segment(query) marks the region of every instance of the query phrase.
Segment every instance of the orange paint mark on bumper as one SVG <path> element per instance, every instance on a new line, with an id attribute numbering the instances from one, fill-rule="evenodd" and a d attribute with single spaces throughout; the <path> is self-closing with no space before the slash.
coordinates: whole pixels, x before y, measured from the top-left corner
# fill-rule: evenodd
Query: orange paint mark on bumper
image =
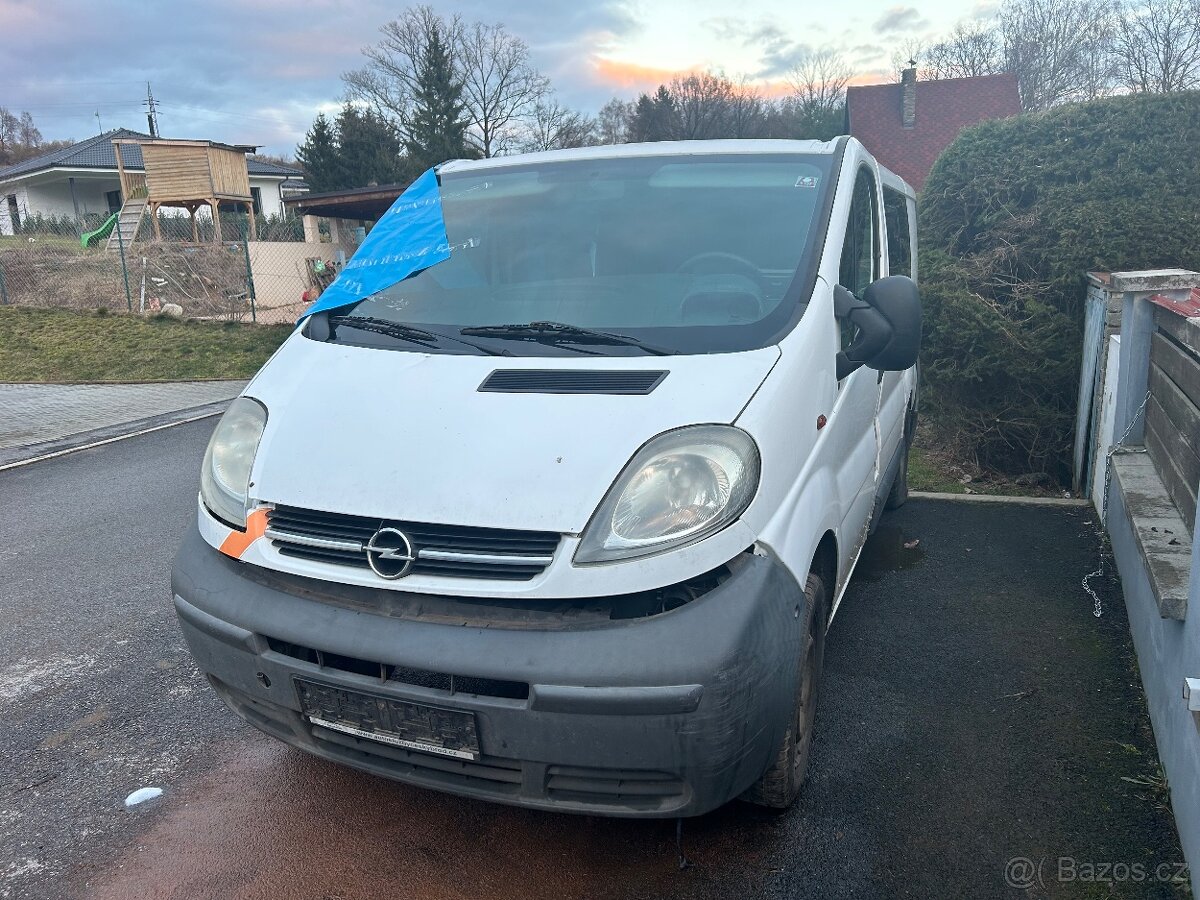
<path id="1" fill-rule="evenodd" d="M 243 532 L 234 530 L 225 539 L 220 546 L 220 552 L 238 559 L 254 541 L 263 536 L 267 523 L 267 511 L 263 509 L 257 509 L 250 513 L 247 519 L 247 529 Z"/>

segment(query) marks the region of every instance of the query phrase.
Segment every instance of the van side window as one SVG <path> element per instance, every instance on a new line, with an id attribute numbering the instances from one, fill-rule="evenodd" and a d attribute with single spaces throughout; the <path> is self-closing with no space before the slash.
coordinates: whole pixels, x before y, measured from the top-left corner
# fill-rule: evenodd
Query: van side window
<path id="1" fill-rule="evenodd" d="M 912 276 L 912 249 L 907 197 L 899 191 L 884 187 L 884 209 L 887 231 L 887 244 L 890 275 L 899 275 Z"/>
<path id="2" fill-rule="evenodd" d="M 861 167 L 856 178 L 840 265 L 839 279 L 841 284 L 861 299 L 866 287 L 879 278 L 878 248 L 879 244 L 877 202 L 873 176 L 866 167 Z"/>

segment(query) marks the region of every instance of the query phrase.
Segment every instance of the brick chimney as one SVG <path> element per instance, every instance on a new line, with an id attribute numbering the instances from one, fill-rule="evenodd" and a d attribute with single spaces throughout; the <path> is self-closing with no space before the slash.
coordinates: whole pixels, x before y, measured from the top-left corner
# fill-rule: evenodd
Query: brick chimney
<path id="1" fill-rule="evenodd" d="M 902 126 L 907 129 L 915 126 L 916 111 L 917 71 L 914 64 L 902 71 L 901 81 L 902 91 Z"/>

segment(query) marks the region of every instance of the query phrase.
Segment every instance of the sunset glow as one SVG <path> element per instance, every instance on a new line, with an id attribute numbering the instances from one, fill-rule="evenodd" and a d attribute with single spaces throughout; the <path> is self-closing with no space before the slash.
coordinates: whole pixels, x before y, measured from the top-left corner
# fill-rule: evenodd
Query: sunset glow
<path id="1" fill-rule="evenodd" d="M 362 49 L 379 40 L 379 28 L 400 9 L 392 0 L 357 0 L 352 11 L 344 0 L 315 0 L 298 8 L 278 0 L 219 0 L 201 5 L 149 4 L 136 0 L 96 4 L 75 0 L 0 0 L 0 32 L 14 37 L 0 61 L 0 106 L 32 113 L 45 139 L 82 139 L 106 127 L 144 128 L 145 81 L 152 81 L 164 134 L 262 145 L 267 152 L 292 153 L 318 110 L 336 108 L 345 94 L 341 75 L 363 65 Z M 988 0 L 967 9 L 944 0 L 918 8 L 891 0 L 846 0 L 833 10 L 781 0 L 757 0 L 732 9 L 726 0 L 579 0 L 568 9 L 551 0 L 462 0 L 452 6 L 435 1 L 438 11 L 484 22 L 500 22 L 528 43 L 534 62 L 552 81 L 559 101 L 591 114 L 613 96 L 631 100 L 680 74 L 709 70 L 755 86 L 765 98 L 789 94 L 786 74 L 807 53 L 829 48 L 840 53 L 855 75 L 852 83 L 873 83 L 893 78 L 892 57 L 916 41 L 933 41 L 961 18 L 988 14 L 995 5 Z M 138 53 L 113 56 L 109 48 L 123 44 L 131 32 L 155 36 L 139 43 Z M 226 40 L 230 33 L 246 35 L 249 45 Z M 88 33 L 82 43 L 69 35 Z"/>

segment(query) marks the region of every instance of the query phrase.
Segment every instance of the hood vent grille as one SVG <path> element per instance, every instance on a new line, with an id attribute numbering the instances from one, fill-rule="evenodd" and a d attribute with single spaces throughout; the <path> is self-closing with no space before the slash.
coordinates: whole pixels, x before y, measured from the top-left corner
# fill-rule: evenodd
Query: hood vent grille
<path id="1" fill-rule="evenodd" d="M 494 371 L 477 389 L 482 392 L 575 394 L 645 395 L 651 393 L 667 375 L 668 371 L 565 370 L 527 370 L 506 369 Z"/>

